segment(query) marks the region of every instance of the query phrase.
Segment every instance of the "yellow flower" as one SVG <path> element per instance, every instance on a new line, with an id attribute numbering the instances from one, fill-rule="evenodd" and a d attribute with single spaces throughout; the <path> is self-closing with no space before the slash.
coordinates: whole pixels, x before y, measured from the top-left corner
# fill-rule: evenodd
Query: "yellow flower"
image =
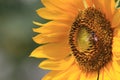
<path id="1" fill-rule="evenodd" d="M 32 30 L 39 33 L 39 34 L 33 38 L 36 43 L 40 44 L 44 44 L 45 45 L 39 47 L 32 52 L 30 56 L 38 58 L 45 58 L 47 59 L 40 63 L 39 67 L 43 68 L 44 69 L 51 70 L 51 72 L 50 72 L 44 76 L 42 80 L 119 80 L 120 72 L 120 19 L 120 9 L 116 9 L 114 0 L 41 0 L 43 4 L 45 7 L 39 9 L 37 12 L 40 17 L 50 20 L 50 21 L 44 24 L 36 22 L 33 22 L 37 25 L 41 27 Z"/>

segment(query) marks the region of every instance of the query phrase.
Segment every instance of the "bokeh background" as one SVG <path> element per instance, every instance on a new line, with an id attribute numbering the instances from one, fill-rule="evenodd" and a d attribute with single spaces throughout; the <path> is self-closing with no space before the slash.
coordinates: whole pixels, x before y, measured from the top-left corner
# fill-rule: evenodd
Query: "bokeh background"
<path id="1" fill-rule="evenodd" d="M 32 28 L 37 27 L 32 23 L 34 20 L 40 22 L 44 22 L 46 21 L 42 19 L 36 14 L 36 10 L 43 6 L 40 1 L 41 0 L 0 0 L 0 80 L 41 80 L 41 78 L 46 72 L 39 68 L 38 67 L 39 62 L 41 61 L 40 59 L 32 58 L 29 57 L 30 53 L 37 47 L 40 46 L 37 44 L 33 42 L 32 37 L 36 35 L 37 34 L 32 31 Z"/>
<path id="2" fill-rule="evenodd" d="M 40 64 L 41 59 L 31 58 L 29 56 L 32 51 L 37 47 L 40 46 L 37 44 L 33 42 L 32 37 L 36 35 L 37 34 L 32 31 L 32 28 L 37 27 L 31 22 L 34 21 L 43 22 L 43 23 L 47 21 L 45 20 L 44 20 L 37 15 L 35 11 L 36 10 L 43 6 L 40 1 L 41 0 L 0 0 L 0 80 L 41 80 L 41 77 L 48 72 L 43 70 L 39 68 L 38 67 L 39 62 Z M 120 3 L 119 1 L 115 0 L 118 4 Z M 118 5 L 117 5 L 118 8 L 120 6 Z"/>

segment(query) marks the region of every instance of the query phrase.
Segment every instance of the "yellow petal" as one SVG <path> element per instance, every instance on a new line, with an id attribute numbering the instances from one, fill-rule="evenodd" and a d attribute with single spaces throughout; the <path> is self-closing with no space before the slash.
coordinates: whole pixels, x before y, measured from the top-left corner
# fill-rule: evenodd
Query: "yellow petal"
<path id="1" fill-rule="evenodd" d="M 112 15 L 113 15 L 116 9 L 115 8 L 116 5 L 115 0 L 111 0 L 111 3 L 109 9 L 111 9 L 111 11 Z M 106 3 L 107 3 L 107 2 L 106 1 Z"/>
<path id="2" fill-rule="evenodd" d="M 67 69 L 73 64 L 74 60 L 75 59 L 71 56 L 70 56 L 66 58 L 61 60 L 50 60 L 48 59 L 40 63 L 39 67 L 44 69 L 53 70 L 63 70 Z"/>
<path id="3" fill-rule="evenodd" d="M 42 80 L 53 80 L 55 79 L 51 79 L 59 73 L 61 72 L 59 71 L 51 71 L 43 77 Z"/>
<path id="4" fill-rule="evenodd" d="M 120 60 L 120 29 L 116 29 L 118 30 L 115 30 L 115 34 L 113 38 L 112 50 L 113 54 L 113 58 L 116 60 Z"/>
<path id="5" fill-rule="evenodd" d="M 63 0 L 65 1 L 61 0 L 62 3 L 67 4 L 72 7 L 76 7 L 75 8 L 78 12 L 78 9 L 82 10 L 85 9 L 83 2 L 83 0 Z M 66 8 L 69 10 L 71 8 Z M 72 11 L 74 10 L 73 8 Z"/>
<path id="6" fill-rule="evenodd" d="M 70 73 L 70 77 L 67 77 L 69 78 L 65 80 L 79 80 L 80 72 L 81 71 L 77 70 L 74 72 Z"/>
<path id="7" fill-rule="evenodd" d="M 120 28 L 119 27 L 115 28 L 114 33 L 112 48 L 112 51 L 115 56 L 120 58 Z"/>
<path id="8" fill-rule="evenodd" d="M 83 3 L 85 8 L 94 7 L 93 1 L 91 0 L 83 0 Z"/>
<path id="9" fill-rule="evenodd" d="M 75 65 L 72 66 L 66 70 L 56 75 L 55 77 L 53 77 L 53 80 L 69 80 L 70 78 L 69 77 L 71 77 L 71 74 L 75 73 L 76 75 L 75 77 L 74 75 L 72 76 L 74 78 L 74 80 L 77 80 L 79 76 L 79 74 L 80 72 L 77 71 L 81 71 L 78 69 L 78 66 Z M 77 72 L 77 73 L 76 73 Z"/>
<path id="10" fill-rule="evenodd" d="M 115 37 L 117 36 L 113 37 L 113 38 L 112 51 L 114 53 L 120 53 L 120 37 Z"/>
<path id="11" fill-rule="evenodd" d="M 106 16 L 110 21 L 111 19 L 115 9 L 115 1 L 113 0 L 93 0 L 94 3 L 96 8 L 99 10 L 99 8 L 102 12 L 103 10 L 103 14 L 104 12 Z M 109 3 L 109 4 L 108 5 L 108 3 Z"/>
<path id="12" fill-rule="evenodd" d="M 117 33 L 116 35 L 113 39 L 113 40 L 112 48 L 113 56 L 115 59 L 116 60 L 120 60 L 120 37 L 117 36 Z"/>
<path id="13" fill-rule="evenodd" d="M 56 21 L 51 21 L 38 28 L 34 28 L 33 31 L 40 33 L 46 33 L 59 32 L 59 33 L 62 32 L 60 33 L 67 32 L 69 33 L 69 30 L 71 26 L 70 24 L 66 24 Z"/>
<path id="14" fill-rule="evenodd" d="M 117 9 L 114 15 L 113 14 L 112 24 L 112 28 L 118 27 L 120 24 L 120 9 Z"/>
<path id="15" fill-rule="evenodd" d="M 55 8 L 63 10 L 67 11 L 65 10 L 69 10 L 71 9 L 69 8 L 74 9 L 73 6 L 71 6 L 67 4 L 65 6 L 65 3 L 64 3 L 60 0 L 55 1 L 57 0 L 42 0 L 42 2 L 45 6 L 46 7 L 50 9 L 52 8 L 53 9 L 57 9 Z"/>
<path id="16" fill-rule="evenodd" d="M 69 55 L 70 54 L 70 50 L 69 46 L 67 42 L 61 42 L 57 43 L 51 43 L 41 46 L 37 48 L 32 52 L 30 56 L 33 57 L 40 58 L 44 58 L 57 59 L 62 59 Z"/>
<path id="17" fill-rule="evenodd" d="M 78 11 L 78 7 L 79 9 L 83 9 L 83 5 L 82 0 L 63 0 L 65 1 L 61 0 L 42 0 L 42 2 L 45 6 L 47 8 L 51 10 L 57 10 L 58 12 L 58 10 L 65 13 L 67 12 L 68 13 L 74 13 L 74 14 Z"/>
<path id="18" fill-rule="evenodd" d="M 105 1 L 104 5 L 105 5 L 106 14 L 110 20 L 111 20 L 115 11 L 115 0 L 103 0 Z M 109 1 L 109 5 L 108 3 Z"/>
<path id="19" fill-rule="evenodd" d="M 113 56 L 115 60 L 120 60 L 120 51 L 119 53 L 115 52 L 114 51 Z"/>
<path id="20" fill-rule="evenodd" d="M 83 0 L 83 2 L 85 9 L 89 7 L 86 1 L 87 0 Z"/>
<path id="21" fill-rule="evenodd" d="M 104 80 L 104 69 L 101 69 L 99 75 L 99 79 L 97 80 Z"/>
<path id="22" fill-rule="evenodd" d="M 99 79 L 97 80 L 112 80 L 109 75 L 108 72 L 107 74 L 104 68 L 102 69 L 101 70 L 99 75 Z M 112 75 L 111 77 L 113 77 Z"/>
<path id="23" fill-rule="evenodd" d="M 64 14 L 57 11 L 46 9 L 48 8 L 41 8 L 37 10 L 37 14 L 41 17 L 49 20 L 63 20 L 70 21 L 74 19 L 75 15 L 73 16 L 68 14 Z"/>
<path id="24" fill-rule="evenodd" d="M 105 14 L 106 10 L 105 12 L 105 7 L 104 2 L 106 1 L 102 0 L 93 0 L 95 7 L 99 10 L 103 11 Z"/>
<path id="25" fill-rule="evenodd" d="M 86 80 L 97 80 L 98 74 L 97 72 L 92 72 L 94 73 L 88 73 L 87 78 L 86 76 Z"/>
<path id="26" fill-rule="evenodd" d="M 79 79 L 80 78 L 79 80 L 86 80 L 87 73 L 86 75 L 86 73 L 81 71 L 80 75 Z"/>
<path id="27" fill-rule="evenodd" d="M 39 22 L 33 21 L 34 24 L 38 26 L 42 26 L 43 24 Z"/>
<path id="28" fill-rule="evenodd" d="M 91 72 L 93 73 L 87 72 L 81 72 L 80 76 L 80 80 L 97 80 L 98 74 L 97 72 Z"/>
<path id="29" fill-rule="evenodd" d="M 116 70 L 117 69 L 115 68 L 120 69 L 120 65 L 119 68 L 116 63 L 115 65 L 116 61 L 113 61 L 104 68 L 106 69 L 104 69 L 106 73 L 107 73 L 111 80 L 119 80 L 120 73 L 117 72 Z"/>
<path id="30" fill-rule="evenodd" d="M 117 74 L 120 76 L 120 59 L 119 61 L 114 60 L 112 64 L 113 64 L 113 68 Z M 118 74 L 118 73 L 119 73 L 119 74 Z"/>
<path id="31" fill-rule="evenodd" d="M 33 39 L 36 43 L 41 44 L 45 43 L 58 42 L 64 41 L 68 40 L 68 35 L 65 33 L 52 33 L 50 34 L 38 34 L 37 36 L 33 37 Z"/>
<path id="32" fill-rule="evenodd" d="M 93 1 L 91 0 L 86 0 L 88 7 L 93 7 Z"/>
<path id="33" fill-rule="evenodd" d="M 112 49 L 113 57 L 115 60 L 120 60 L 120 33 L 119 35 L 120 31 L 113 30 L 115 31 L 115 33 L 113 39 Z"/>
<path id="34" fill-rule="evenodd" d="M 66 70 L 60 71 L 53 71 L 44 76 L 42 80 L 78 80 L 80 72 L 80 71 L 77 65 L 73 64 L 71 67 Z"/>

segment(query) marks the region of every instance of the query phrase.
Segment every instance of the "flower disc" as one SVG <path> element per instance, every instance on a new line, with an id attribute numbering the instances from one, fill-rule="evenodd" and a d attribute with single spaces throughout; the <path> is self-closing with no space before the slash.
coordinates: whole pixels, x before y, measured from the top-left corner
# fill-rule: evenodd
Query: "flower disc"
<path id="1" fill-rule="evenodd" d="M 106 18 L 104 14 L 100 11 L 94 8 L 91 8 L 91 7 L 81 11 L 80 11 L 78 15 L 71 28 L 69 36 L 69 41 L 71 48 L 72 52 L 80 66 L 84 71 L 97 71 L 99 70 L 109 62 L 112 60 L 112 46 L 113 34 L 113 30 L 110 23 Z"/>

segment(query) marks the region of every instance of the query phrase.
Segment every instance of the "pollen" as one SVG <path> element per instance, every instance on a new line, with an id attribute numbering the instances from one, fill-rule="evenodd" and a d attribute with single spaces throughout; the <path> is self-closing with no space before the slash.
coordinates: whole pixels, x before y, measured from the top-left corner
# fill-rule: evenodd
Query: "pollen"
<path id="1" fill-rule="evenodd" d="M 111 28 L 111 24 L 109 20 L 107 20 L 105 16 L 101 11 L 91 7 L 84 10 L 80 11 L 79 12 L 79 13 L 72 25 L 71 28 L 69 35 L 69 43 L 73 54 L 77 62 L 82 70 L 89 72 L 98 71 L 103 67 L 107 65 L 108 63 L 112 61 L 112 47 L 113 33 L 113 29 Z"/>

